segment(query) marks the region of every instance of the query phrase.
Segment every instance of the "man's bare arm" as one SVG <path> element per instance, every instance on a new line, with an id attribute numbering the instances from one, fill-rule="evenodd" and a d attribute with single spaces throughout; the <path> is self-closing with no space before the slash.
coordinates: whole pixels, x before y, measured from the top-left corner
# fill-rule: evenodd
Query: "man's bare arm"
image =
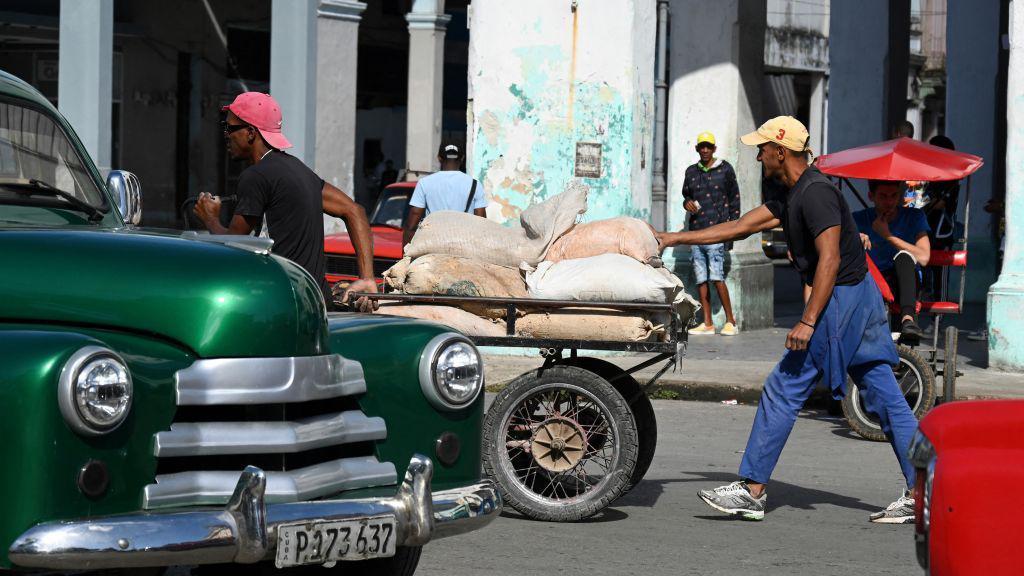
<path id="1" fill-rule="evenodd" d="M 212 234 L 249 235 L 255 228 L 261 224 L 259 217 L 234 215 L 228 226 L 223 226 L 220 222 L 220 215 L 221 203 L 220 199 L 204 191 L 199 196 L 193 210 L 194 214 L 201 220 L 204 225 Z"/>
<path id="2" fill-rule="evenodd" d="M 921 232 L 913 245 L 893 235 L 886 239 L 891 244 L 898 250 L 906 251 L 911 254 L 920 266 L 927 266 L 930 259 L 931 248 L 929 239 L 926 233 Z"/>
<path id="3" fill-rule="evenodd" d="M 742 215 L 739 219 L 723 223 L 696 231 L 668 232 L 658 235 L 662 249 L 678 245 L 706 245 L 744 239 L 757 232 L 771 229 L 780 225 L 780 220 L 774 216 L 769 209 L 762 205 Z"/>
<path id="4" fill-rule="evenodd" d="M 486 212 L 486 208 L 475 208 L 473 212 L 475 216 L 477 216 L 485 218 L 487 217 Z"/>
<path id="5" fill-rule="evenodd" d="M 833 226 L 820 233 L 815 239 L 815 247 L 819 255 L 810 296 L 806 304 L 801 320 L 812 325 L 816 324 L 821 312 L 825 307 L 832 293 L 840 264 L 839 241 L 841 226 Z"/>
<path id="6" fill-rule="evenodd" d="M 356 255 L 360 279 L 373 279 L 373 243 L 368 220 L 365 210 L 342 191 L 330 184 L 325 183 L 322 192 L 323 212 L 331 216 L 340 218 L 344 221 L 355 251 Z"/>
<path id="7" fill-rule="evenodd" d="M 417 228 L 425 213 L 425 209 L 420 207 L 410 206 L 403 230 L 403 248 L 410 243 L 416 232 Z"/>
<path id="8" fill-rule="evenodd" d="M 820 233 L 815 239 L 815 245 L 819 258 L 815 271 L 813 285 L 808 296 L 806 286 L 804 287 L 805 299 L 805 309 L 800 321 L 787 333 L 786 348 L 795 351 L 807 350 L 818 320 L 832 294 L 840 262 L 839 242 L 840 226 L 833 226 Z"/>

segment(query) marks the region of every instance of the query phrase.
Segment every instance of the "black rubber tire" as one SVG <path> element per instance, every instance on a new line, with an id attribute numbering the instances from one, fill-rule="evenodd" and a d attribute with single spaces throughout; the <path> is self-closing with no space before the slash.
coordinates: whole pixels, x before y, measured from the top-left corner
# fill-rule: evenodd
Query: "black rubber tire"
<path id="1" fill-rule="evenodd" d="M 897 350 L 901 365 L 896 370 L 912 370 L 908 377 L 915 376 L 919 383 L 916 393 L 912 393 L 908 400 L 916 418 L 920 420 L 934 405 L 936 394 L 935 376 L 931 367 L 922 356 L 910 347 L 899 345 Z M 880 442 L 887 441 L 875 415 L 867 411 L 860 398 L 860 390 L 848 379 L 847 393 L 842 402 L 843 413 L 851 429 L 859 435 L 866 439 Z"/>
<path id="2" fill-rule="evenodd" d="M 657 422 L 652 403 L 637 380 L 618 366 L 602 359 L 589 357 L 564 358 L 559 364 L 580 367 L 595 373 L 609 381 L 629 403 L 636 424 L 639 444 L 636 465 L 628 483 L 622 493 L 624 495 L 634 488 L 645 476 L 653 461 L 657 443 Z"/>
<path id="3" fill-rule="evenodd" d="M 638 440 L 635 422 L 626 400 L 609 382 L 592 372 L 578 367 L 557 365 L 525 373 L 513 380 L 498 394 L 485 416 L 483 432 L 483 466 L 485 475 L 500 486 L 505 503 L 530 518 L 543 521 L 568 522 L 578 521 L 598 513 L 619 497 L 629 482 L 637 461 Z M 619 446 L 613 453 L 609 469 L 597 486 L 578 496 L 562 499 L 543 497 L 532 490 L 517 478 L 511 468 L 512 462 L 506 447 L 506 423 L 521 402 L 529 400 L 533 395 L 548 390 L 562 390 L 586 395 L 600 406 L 618 435 Z M 520 454 L 521 458 L 533 458 L 528 454 Z"/>
<path id="4" fill-rule="evenodd" d="M 946 328 L 943 364 L 943 402 L 950 402 L 955 400 L 955 387 L 958 374 L 957 357 L 959 330 L 954 326 L 950 326 Z"/>
<path id="5" fill-rule="evenodd" d="M 198 568 L 193 570 L 193 574 L 241 574 L 265 576 L 279 575 L 284 576 L 322 576 L 336 572 L 349 576 L 412 576 L 416 571 L 423 547 L 410 547 L 398 546 L 394 556 L 369 560 L 339 562 L 332 568 L 325 570 L 323 566 L 313 565 L 282 569 L 277 569 L 272 562 L 265 562 L 255 565 L 217 565 L 198 567 L 205 569 L 197 572 Z"/>

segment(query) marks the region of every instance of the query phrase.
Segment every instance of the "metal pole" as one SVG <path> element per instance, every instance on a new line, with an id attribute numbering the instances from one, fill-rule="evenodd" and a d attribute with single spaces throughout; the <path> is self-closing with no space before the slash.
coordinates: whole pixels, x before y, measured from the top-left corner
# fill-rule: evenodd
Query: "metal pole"
<path id="1" fill-rule="evenodd" d="M 667 84 L 667 40 L 669 11 L 668 0 L 658 0 L 657 11 L 657 34 L 655 64 L 655 115 L 653 161 L 653 178 L 651 195 L 652 205 L 652 225 L 659 230 L 666 230 L 669 222 L 668 211 L 666 169 L 665 163 L 666 149 Z"/>

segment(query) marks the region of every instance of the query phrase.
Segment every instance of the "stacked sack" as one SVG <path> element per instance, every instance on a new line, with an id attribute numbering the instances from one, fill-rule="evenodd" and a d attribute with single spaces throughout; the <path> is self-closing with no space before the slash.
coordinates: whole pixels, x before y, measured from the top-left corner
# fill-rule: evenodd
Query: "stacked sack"
<path id="1" fill-rule="evenodd" d="M 384 273 L 385 284 L 393 291 L 406 294 L 468 296 L 528 299 L 529 295 L 518 267 L 522 263 L 538 264 L 553 242 L 574 226 L 578 216 L 585 212 L 588 187 L 578 182 L 571 182 L 563 192 L 524 210 L 520 216 L 520 226 L 511 228 L 467 213 L 453 212 L 435 212 L 426 217 L 405 251 L 406 257 Z M 394 304 L 381 305 L 381 313 L 439 321 L 472 336 L 505 336 L 505 308 L 468 304 L 462 307 Z"/>
<path id="2" fill-rule="evenodd" d="M 631 302 L 673 304 L 673 311 L 682 321 L 677 326 L 684 326 L 699 307 L 698 303 L 684 291 L 682 282 L 662 266 L 654 229 L 645 222 L 634 218 L 621 217 L 579 225 L 553 244 L 545 259 L 535 267 L 524 264 L 520 266 L 531 298 L 588 302 Z M 642 312 L 582 308 L 553 310 L 529 314 L 516 321 L 517 335 L 539 338 L 586 338 L 592 340 L 628 340 L 641 341 L 658 338 L 667 339 L 671 318 L 669 312 L 652 315 Z"/>
<path id="3" fill-rule="evenodd" d="M 622 217 L 576 225 L 576 218 L 586 211 L 587 186 L 573 181 L 564 192 L 523 211 L 519 228 L 509 228 L 465 213 L 441 212 L 429 215 L 406 250 L 407 257 L 384 273 L 384 281 L 391 290 L 405 294 L 529 298 L 591 302 L 604 301 L 619 302 L 670 303 L 685 323 L 699 306 L 684 290 L 680 280 L 662 267 L 654 228 L 639 219 Z M 655 316 L 640 312 L 588 308 L 536 309 L 520 308 L 521 317 L 516 319 L 515 330 L 518 336 L 539 338 L 642 341 L 665 336 L 670 317 L 666 312 Z M 383 304 L 379 312 L 438 321 L 473 336 L 505 336 L 506 307 L 468 304 L 462 307 L 391 304 Z"/>

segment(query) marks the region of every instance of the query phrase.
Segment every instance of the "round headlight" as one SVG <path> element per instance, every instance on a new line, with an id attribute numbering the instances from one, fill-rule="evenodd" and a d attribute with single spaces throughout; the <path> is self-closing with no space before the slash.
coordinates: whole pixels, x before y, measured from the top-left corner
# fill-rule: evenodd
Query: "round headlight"
<path id="1" fill-rule="evenodd" d="M 66 363 L 60 378 L 59 403 L 63 416 L 73 430 L 83 435 L 97 435 L 112 431 L 124 421 L 130 409 L 132 394 L 132 381 L 127 366 L 121 358 L 110 350 L 94 346 L 79 349 Z"/>
<path id="2" fill-rule="evenodd" d="M 483 370 L 481 358 L 475 347 L 461 335 L 447 332 L 432 339 L 425 349 L 420 364 L 421 387 L 432 404 L 443 409 L 456 409 L 466 406 L 476 399 L 483 387 Z"/>

